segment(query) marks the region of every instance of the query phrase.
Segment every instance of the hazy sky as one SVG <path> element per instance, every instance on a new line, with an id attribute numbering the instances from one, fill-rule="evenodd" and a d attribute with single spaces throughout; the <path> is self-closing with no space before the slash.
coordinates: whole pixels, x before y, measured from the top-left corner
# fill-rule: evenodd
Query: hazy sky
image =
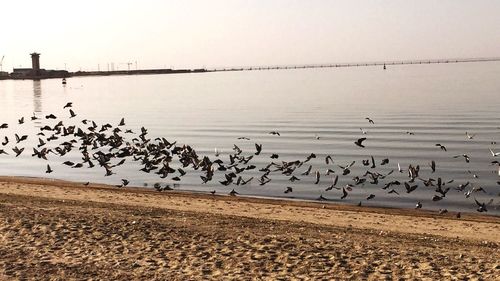
<path id="1" fill-rule="evenodd" d="M 31 67 L 30 53 L 36 51 L 41 53 L 41 66 L 48 69 L 64 68 L 65 62 L 69 70 L 97 69 L 98 63 L 103 71 L 108 63 L 115 62 L 115 68 L 126 69 L 126 63 L 138 61 L 139 68 L 238 66 L 368 61 L 398 59 L 500 56 L 500 0 L 365 0 L 361 1 L 311 0 L 228 0 L 224 1 L 192 0 L 169 1 L 165 0 L 122 0 L 118 1 L 102 0 L 69 1 L 51 0 L 4 0 L 0 7 L 0 56 L 5 55 L 3 69 L 9 71 L 14 67 Z"/>

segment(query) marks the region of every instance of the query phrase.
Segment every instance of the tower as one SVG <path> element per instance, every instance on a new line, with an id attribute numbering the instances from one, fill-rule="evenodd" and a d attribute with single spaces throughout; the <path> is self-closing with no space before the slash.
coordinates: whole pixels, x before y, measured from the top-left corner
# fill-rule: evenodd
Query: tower
<path id="1" fill-rule="evenodd" d="M 30 54 L 32 59 L 32 66 L 33 72 L 35 75 L 39 75 L 40 73 L 40 64 L 39 60 L 40 54 L 35 52 L 34 52 Z"/>

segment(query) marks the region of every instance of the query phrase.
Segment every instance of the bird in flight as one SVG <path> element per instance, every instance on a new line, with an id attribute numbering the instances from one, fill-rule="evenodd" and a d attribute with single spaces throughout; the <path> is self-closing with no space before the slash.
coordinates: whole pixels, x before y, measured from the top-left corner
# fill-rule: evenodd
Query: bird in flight
<path id="1" fill-rule="evenodd" d="M 361 138 L 359 139 L 358 140 L 354 142 L 357 146 L 364 148 L 365 146 L 361 143 L 367 139 L 365 138 Z"/>
<path id="2" fill-rule="evenodd" d="M 499 156 L 500 154 L 500 152 L 495 152 L 490 148 L 489 150 L 491 153 L 493 157 Z"/>
<path id="3" fill-rule="evenodd" d="M 364 119 L 369 120 L 367 121 L 371 124 L 374 124 L 374 122 L 371 118 L 367 117 Z"/>

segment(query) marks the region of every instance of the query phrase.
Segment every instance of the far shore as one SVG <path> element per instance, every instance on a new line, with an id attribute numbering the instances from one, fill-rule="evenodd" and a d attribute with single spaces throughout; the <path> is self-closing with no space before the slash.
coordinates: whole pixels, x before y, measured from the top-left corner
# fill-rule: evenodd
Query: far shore
<path id="1" fill-rule="evenodd" d="M 92 183 L 86 186 L 81 183 L 47 179 L 3 176 L 0 180 L 0 279 L 63 279 L 86 278 L 129 280 L 134 279 L 206 280 L 211 279 L 315 279 L 326 278 L 379 280 L 389 278 L 424 279 L 475 278 L 491 280 L 500 273 L 500 216 L 467 213 L 458 218 L 453 213 L 443 214 L 422 210 L 362 207 L 299 201 L 291 201 L 171 191 L 159 192 L 142 188 L 122 188 Z"/>

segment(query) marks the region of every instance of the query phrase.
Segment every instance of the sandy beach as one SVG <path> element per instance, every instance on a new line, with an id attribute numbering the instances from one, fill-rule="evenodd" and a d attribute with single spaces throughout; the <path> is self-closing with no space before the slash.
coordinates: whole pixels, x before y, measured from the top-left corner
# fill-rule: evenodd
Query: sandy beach
<path id="1" fill-rule="evenodd" d="M 136 188 L 123 188 L 41 179 L 0 177 L 0 279 L 71 280 L 75 279 L 110 280 L 287 280 L 291 279 L 332 280 L 500 280 L 500 217 L 464 213 L 459 220 L 453 212 L 441 215 L 429 211 L 358 207 L 308 202 L 296 202 L 176 192 L 158 192 Z"/>

